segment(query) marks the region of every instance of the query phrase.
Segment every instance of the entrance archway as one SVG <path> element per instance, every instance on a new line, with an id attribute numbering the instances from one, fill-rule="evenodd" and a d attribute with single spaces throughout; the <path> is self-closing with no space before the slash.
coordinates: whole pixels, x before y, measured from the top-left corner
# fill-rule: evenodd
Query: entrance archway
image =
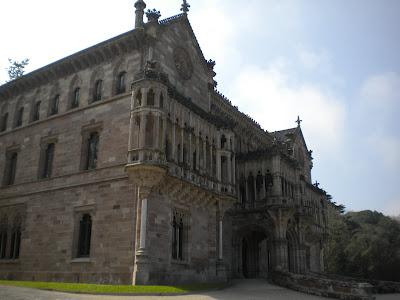
<path id="1" fill-rule="evenodd" d="M 269 244 L 268 241 L 267 236 L 264 232 L 260 231 L 251 231 L 244 235 L 241 241 L 241 256 L 242 276 L 246 278 L 259 278 L 257 277 L 268 278 L 268 271 L 271 261 L 270 257 L 271 257 Z"/>

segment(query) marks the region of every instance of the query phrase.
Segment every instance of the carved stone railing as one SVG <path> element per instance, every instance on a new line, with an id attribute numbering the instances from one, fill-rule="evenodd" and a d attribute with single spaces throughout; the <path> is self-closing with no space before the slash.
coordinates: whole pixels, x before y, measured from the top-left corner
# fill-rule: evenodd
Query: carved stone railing
<path id="1" fill-rule="evenodd" d="M 165 163 L 165 156 L 164 152 L 156 149 L 147 149 L 143 148 L 141 149 L 135 149 L 128 151 L 128 164 L 150 163 L 164 165 Z"/>

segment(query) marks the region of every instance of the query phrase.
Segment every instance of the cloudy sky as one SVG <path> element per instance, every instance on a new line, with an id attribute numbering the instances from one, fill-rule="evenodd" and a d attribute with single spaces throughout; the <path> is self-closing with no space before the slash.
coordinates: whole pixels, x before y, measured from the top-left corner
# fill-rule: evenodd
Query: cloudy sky
<path id="1" fill-rule="evenodd" d="M 191 0 L 189 18 L 206 57 L 216 60 L 218 89 L 244 112 L 251 114 L 268 132 L 293 127 L 298 114 L 303 121 L 302 128 L 309 148 L 314 151 L 313 181 L 318 180 L 337 202 L 345 205 L 348 210 L 374 209 L 392 215 L 400 215 L 400 1 L 394 0 Z M 133 28 L 134 14 L 133 0 L 106 1 L 82 0 L 57 1 L 43 0 L 0 1 L 0 31 L 2 39 L 0 47 L 0 82 L 6 81 L 7 58 L 22 59 L 28 56 L 31 61 L 28 72 Z M 149 8 L 156 8 L 166 17 L 179 13 L 181 0 L 145 0 Z"/>

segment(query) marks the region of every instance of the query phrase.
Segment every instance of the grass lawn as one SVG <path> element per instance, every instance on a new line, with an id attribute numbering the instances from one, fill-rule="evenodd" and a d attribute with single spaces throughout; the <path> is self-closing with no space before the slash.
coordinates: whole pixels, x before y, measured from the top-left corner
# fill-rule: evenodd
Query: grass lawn
<path id="1" fill-rule="evenodd" d="M 89 284 L 68 283 L 50 282 L 19 281 L 0 280 L 0 285 L 14 286 L 19 287 L 33 288 L 47 290 L 66 292 L 78 293 L 101 294 L 181 294 L 219 288 L 225 286 L 222 284 L 199 284 L 176 286 L 142 286 L 120 285 L 111 285 Z"/>

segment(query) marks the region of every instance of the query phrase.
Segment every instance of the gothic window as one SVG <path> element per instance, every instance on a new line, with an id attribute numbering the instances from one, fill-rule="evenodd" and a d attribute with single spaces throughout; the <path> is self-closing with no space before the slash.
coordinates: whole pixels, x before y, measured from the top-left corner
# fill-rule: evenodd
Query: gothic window
<path id="1" fill-rule="evenodd" d="M 192 160 L 193 170 L 196 170 L 197 166 L 196 161 L 198 160 L 196 159 L 197 157 L 196 151 L 193 152 Z"/>
<path id="2" fill-rule="evenodd" d="M 142 94 L 140 88 L 139 91 L 136 93 L 135 102 L 134 106 L 137 107 L 142 105 Z"/>
<path id="3" fill-rule="evenodd" d="M 173 259 L 182 261 L 185 257 L 184 258 L 185 233 L 184 219 L 184 215 L 177 212 L 174 212 L 173 216 L 172 227 L 172 257 Z"/>
<path id="4" fill-rule="evenodd" d="M 15 127 L 19 127 L 22 126 L 23 121 L 24 107 L 20 107 L 17 113 Z"/>
<path id="5" fill-rule="evenodd" d="M 99 138 L 99 134 L 96 132 L 91 132 L 87 141 L 87 149 L 86 170 L 95 169 L 97 165 L 98 154 Z"/>
<path id="6" fill-rule="evenodd" d="M 10 249 L 9 258 L 12 259 L 17 259 L 19 258 L 21 239 L 21 225 L 18 217 L 17 216 L 14 222 L 14 227 L 11 234 L 11 238 Z"/>
<path id="7" fill-rule="evenodd" d="M 117 78 L 117 84 L 116 93 L 119 94 L 124 93 L 126 90 L 126 72 L 120 72 Z"/>
<path id="8" fill-rule="evenodd" d="M 89 257 L 90 255 L 91 234 L 92 224 L 92 220 L 90 214 L 84 214 L 81 218 L 79 222 L 79 235 L 78 240 L 77 257 L 80 258 L 85 257 Z"/>
<path id="9" fill-rule="evenodd" d="M 148 91 L 147 98 L 147 105 L 150 106 L 154 106 L 154 102 L 155 96 L 153 89 L 151 89 Z"/>
<path id="10" fill-rule="evenodd" d="M 57 114 L 59 109 L 59 101 L 60 97 L 61 96 L 57 95 L 51 100 L 50 104 L 50 108 L 49 113 L 50 116 L 53 115 Z"/>
<path id="11" fill-rule="evenodd" d="M 73 92 L 71 104 L 71 108 L 75 108 L 79 106 L 80 98 L 80 88 L 78 87 L 76 88 L 75 88 L 74 92 Z"/>
<path id="12" fill-rule="evenodd" d="M 37 101 L 34 105 L 33 113 L 32 117 L 32 121 L 36 121 L 40 119 L 40 111 L 41 101 Z"/>
<path id="13" fill-rule="evenodd" d="M 49 143 L 45 149 L 44 152 L 44 157 L 43 161 L 42 166 L 41 178 L 50 178 L 52 173 L 52 169 L 53 161 L 54 157 L 55 145 L 54 143 Z"/>
<path id="14" fill-rule="evenodd" d="M 164 104 L 164 98 L 162 93 L 160 93 L 159 103 L 159 107 L 162 108 L 163 108 Z"/>
<path id="15" fill-rule="evenodd" d="M 146 116 L 147 122 L 146 121 L 145 136 L 145 143 L 146 147 L 153 147 L 154 133 L 154 119 L 153 115 L 150 114 Z"/>
<path id="16" fill-rule="evenodd" d="M 254 203 L 255 199 L 254 179 L 254 177 L 252 173 L 251 171 L 248 177 L 247 183 L 248 187 L 248 191 L 249 199 L 251 203 Z"/>
<path id="17" fill-rule="evenodd" d="M 169 161 L 171 161 L 171 143 L 168 138 L 166 138 L 165 151 L 166 160 Z"/>
<path id="18" fill-rule="evenodd" d="M 97 80 L 95 84 L 94 92 L 93 97 L 93 102 L 100 101 L 102 99 L 103 85 L 103 81 L 101 80 Z"/>
<path id="19" fill-rule="evenodd" d="M 6 154 L 6 164 L 4 176 L 4 182 L 3 180 L 4 185 L 10 185 L 14 184 L 16 172 L 17 162 L 18 153 L 15 150 L 14 152 L 10 152 Z"/>
<path id="20" fill-rule="evenodd" d="M 2 132 L 7 130 L 8 117 L 8 113 L 5 113 L 2 117 L 1 124 L 1 126 L 0 131 Z"/>
<path id="21" fill-rule="evenodd" d="M 225 135 L 222 135 L 221 140 L 221 149 L 224 149 L 225 148 L 226 140 L 227 142 Z"/>
<path id="22" fill-rule="evenodd" d="M 176 161 L 177 162 L 179 163 L 180 162 L 181 152 L 181 146 L 179 143 L 177 146 L 176 156 L 177 154 Z"/>
<path id="23" fill-rule="evenodd" d="M 6 258 L 7 240 L 7 218 L 5 217 L 3 217 L 0 224 L 0 259 L 4 259 Z"/>

